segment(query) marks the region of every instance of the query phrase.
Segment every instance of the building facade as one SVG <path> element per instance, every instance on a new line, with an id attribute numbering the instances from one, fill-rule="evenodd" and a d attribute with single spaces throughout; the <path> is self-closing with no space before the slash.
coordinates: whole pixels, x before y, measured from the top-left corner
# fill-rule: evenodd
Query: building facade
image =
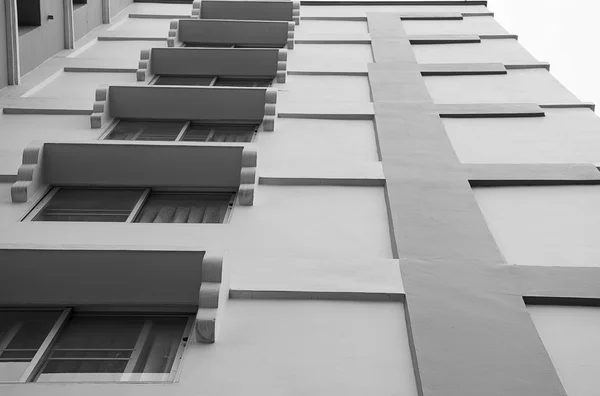
<path id="1" fill-rule="evenodd" d="M 600 219 L 596 197 L 600 197 L 600 122 L 591 103 L 582 103 L 549 73 L 550 65 L 536 60 L 497 22 L 483 0 L 286 1 L 206 0 L 190 2 L 113 0 L 61 1 L 5 0 L 0 17 L 0 396 L 202 395 L 597 396 L 600 364 L 600 255 L 596 235 Z"/>

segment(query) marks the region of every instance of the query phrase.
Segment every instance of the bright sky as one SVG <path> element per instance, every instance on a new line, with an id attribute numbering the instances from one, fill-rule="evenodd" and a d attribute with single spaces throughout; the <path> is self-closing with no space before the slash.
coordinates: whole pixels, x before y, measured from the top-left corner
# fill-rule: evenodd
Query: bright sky
<path id="1" fill-rule="evenodd" d="M 496 19 L 511 33 L 519 35 L 519 41 L 526 48 L 540 61 L 550 62 L 552 74 L 583 101 L 594 102 L 600 106 L 600 47 L 598 41 L 600 37 L 600 0 L 488 0 L 488 8 L 495 13 Z"/>

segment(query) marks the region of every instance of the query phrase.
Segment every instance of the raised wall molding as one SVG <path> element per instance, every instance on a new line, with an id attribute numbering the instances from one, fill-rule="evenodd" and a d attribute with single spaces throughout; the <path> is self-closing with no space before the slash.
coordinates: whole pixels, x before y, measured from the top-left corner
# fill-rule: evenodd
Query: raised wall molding
<path id="1" fill-rule="evenodd" d="M 216 341 L 225 306 L 228 299 L 229 289 L 227 276 L 223 264 L 223 255 L 219 252 L 206 252 L 202 262 L 202 281 L 199 293 L 199 307 L 195 321 L 195 338 L 197 343 L 213 343 Z"/>
<path id="2" fill-rule="evenodd" d="M 18 85 L 20 82 L 20 68 L 19 45 L 17 10 L 16 0 L 5 0 L 5 19 L 7 55 L 7 77 L 9 85 Z"/>
<path id="3" fill-rule="evenodd" d="M 34 141 L 24 149 L 23 156 L 23 162 L 18 171 L 17 176 L 17 180 L 11 187 L 11 197 L 13 202 L 18 203 L 22 203 L 27 202 L 30 197 L 40 188 L 43 183 L 42 176 L 42 159 L 44 142 Z"/>
<path id="4" fill-rule="evenodd" d="M 108 98 L 109 96 L 109 86 L 99 86 L 95 93 L 95 100 L 92 113 L 90 119 L 91 124 L 91 128 L 100 128 L 109 122 L 111 118 L 110 115 Z"/>
<path id="5" fill-rule="evenodd" d="M 257 157 L 257 153 L 255 149 L 248 147 L 244 147 L 242 154 L 242 165 L 240 175 L 240 186 L 238 192 L 238 196 L 239 204 L 243 206 L 253 206 L 255 186 L 257 179 L 256 175 Z"/>

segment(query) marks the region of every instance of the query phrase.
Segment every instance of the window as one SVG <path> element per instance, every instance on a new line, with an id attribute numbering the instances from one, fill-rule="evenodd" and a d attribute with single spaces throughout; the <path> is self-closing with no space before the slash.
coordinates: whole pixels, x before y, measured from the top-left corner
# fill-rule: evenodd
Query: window
<path id="1" fill-rule="evenodd" d="M 133 140 L 156 141 L 177 141 L 200 142 L 251 142 L 257 131 L 259 125 L 249 124 L 244 124 L 177 122 L 149 121 L 138 121 L 120 120 L 105 138 L 108 140 Z"/>
<path id="2" fill-rule="evenodd" d="M 160 75 L 153 85 L 176 85 L 199 86 L 210 86 L 214 79 L 213 77 L 184 76 L 166 76 Z"/>
<path id="3" fill-rule="evenodd" d="M 270 87 L 274 78 L 262 78 L 258 77 L 254 78 L 240 77 L 241 78 L 231 77 L 192 76 L 179 76 L 159 75 L 150 83 L 153 85 L 173 85 L 196 86 L 217 86 L 240 87 Z"/>
<path id="4" fill-rule="evenodd" d="M 19 382 L 120 382 L 124 381 L 165 382 L 173 381 L 194 319 L 189 315 L 156 315 L 80 313 L 71 314 L 70 308 L 62 311 L 0 311 L 0 380 Z"/>
<path id="5" fill-rule="evenodd" d="M 243 87 L 267 87 L 271 86 L 272 79 L 248 78 L 230 78 L 218 77 L 213 84 L 215 86 Z"/>
<path id="6" fill-rule="evenodd" d="M 145 189 L 80 188 L 62 187 L 54 187 L 38 204 L 25 220 L 40 221 L 99 222 L 176 223 L 221 223 L 225 222 L 233 205 L 234 194 L 229 192 L 217 193 L 179 192 L 164 192 Z"/>
<path id="7" fill-rule="evenodd" d="M 76 9 L 77 9 L 86 5 L 87 4 L 87 0 L 73 0 L 73 8 Z"/>
<path id="8" fill-rule="evenodd" d="M 27 32 L 34 29 L 36 27 L 41 26 L 41 17 L 40 0 L 17 0 L 17 15 L 19 31 L 20 34 Z"/>

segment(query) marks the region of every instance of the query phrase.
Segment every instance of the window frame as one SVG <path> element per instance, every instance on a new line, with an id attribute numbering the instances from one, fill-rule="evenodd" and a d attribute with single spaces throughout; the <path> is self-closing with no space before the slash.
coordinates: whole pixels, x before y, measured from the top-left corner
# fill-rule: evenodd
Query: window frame
<path id="1" fill-rule="evenodd" d="M 218 86 L 220 85 L 216 85 L 218 81 L 222 79 L 229 80 L 233 80 L 238 79 L 247 81 L 248 80 L 252 80 L 254 79 L 258 81 L 262 81 L 269 80 L 269 84 L 265 87 L 255 87 L 258 88 L 268 88 L 272 86 L 274 78 L 269 78 L 268 76 L 264 77 L 241 77 L 219 76 L 212 76 L 212 80 L 209 84 L 204 86 L 211 87 Z M 160 78 L 164 76 L 169 77 L 175 77 L 171 75 L 166 75 L 156 74 L 150 81 L 148 85 L 155 85 Z M 190 78 L 197 77 L 202 77 L 206 78 L 211 76 L 182 75 L 178 77 L 186 77 Z M 239 86 L 242 88 L 249 88 L 246 86 Z M 236 86 L 226 85 L 228 87 L 234 87 Z"/>
<path id="2" fill-rule="evenodd" d="M 194 143 L 225 144 L 248 144 L 254 142 L 258 133 L 261 129 L 261 123 L 257 124 L 253 124 L 254 130 L 248 142 L 216 142 L 208 141 L 192 142 L 183 140 L 183 138 L 191 127 L 197 124 L 214 124 L 215 126 L 220 125 L 235 125 L 235 122 L 217 122 L 185 121 L 180 121 L 185 123 L 174 140 L 164 140 L 148 141 L 157 143 L 162 142 L 176 143 L 175 142 Z M 173 120 L 140 120 L 118 119 L 114 119 L 100 136 L 98 140 L 112 141 L 116 142 L 123 141 L 128 141 L 132 142 L 137 141 L 136 138 L 140 133 L 136 134 L 131 140 L 117 140 L 107 139 L 118 125 L 120 121 L 141 121 L 154 122 L 175 121 Z M 252 125 L 249 123 L 239 123 L 239 125 Z"/>
<path id="3" fill-rule="evenodd" d="M 195 315 L 192 313 L 163 313 L 155 311 L 134 313 L 114 311 L 102 311 L 98 312 L 92 311 L 79 310 L 75 313 L 80 313 L 84 315 L 99 317 L 103 316 L 114 317 L 122 316 L 128 313 L 127 317 L 138 316 L 149 318 L 152 317 L 163 317 L 176 316 L 187 317 L 187 321 L 184 327 L 181 339 L 180 339 L 171 369 L 166 380 L 162 381 L 131 381 L 125 380 L 105 382 L 103 381 L 66 381 L 48 382 L 40 381 L 39 383 L 45 384 L 52 383 L 72 383 L 77 382 L 106 384 L 107 383 L 128 383 L 132 384 L 149 383 L 158 383 L 162 384 L 178 382 L 183 359 L 189 345 L 195 321 Z M 40 370 L 51 352 L 53 347 L 58 340 L 61 332 L 68 323 L 73 313 L 73 308 L 70 307 L 52 308 L 52 310 L 62 311 L 51 328 L 26 369 L 23 373 L 18 381 L 0 381 L 0 384 L 35 383 Z M 5 311 L 28 311 L 51 310 L 48 308 L 33 309 L 35 308 L 19 309 L 3 308 L 0 312 Z M 122 372 L 122 378 L 127 378 L 128 373 Z M 138 362 L 133 360 L 129 364 L 134 361 L 133 366 Z M 140 332 L 138 340 L 142 337 Z"/>
<path id="4" fill-rule="evenodd" d="M 175 194 L 180 193 L 216 193 L 231 194 L 222 223 L 192 223 L 195 224 L 225 224 L 229 223 L 237 198 L 237 192 L 233 191 L 206 189 L 176 189 L 172 188 L 164 189 L 155 189 L 148 187 L 144 188 L 140 188 L 140 197 L 124 222 L 105 222 L 111 224 L 150 224 L 148 223 L 137 223 L 136 220 L 143 210 L 148 199 L 153 192 L 160 193 L 171 193 Z M 93 188 L 73 186 L 50 186 L 48 191 L 35 201 L 32 207 L 20 221 L 26 222 L 47 223 L 43 221 L 34 221 L 35 217 L 49 204 L 56 193 L 62 188 L 72 188 L 92 190 L 97 189 L 108 190 L 106 189 L 119 190 L 124 188 L 104 187 Z M 56 221 L 53 223 L 99 223 L 88 221 Z M 168 225 L 173 223 L 164 223 Z"/>

